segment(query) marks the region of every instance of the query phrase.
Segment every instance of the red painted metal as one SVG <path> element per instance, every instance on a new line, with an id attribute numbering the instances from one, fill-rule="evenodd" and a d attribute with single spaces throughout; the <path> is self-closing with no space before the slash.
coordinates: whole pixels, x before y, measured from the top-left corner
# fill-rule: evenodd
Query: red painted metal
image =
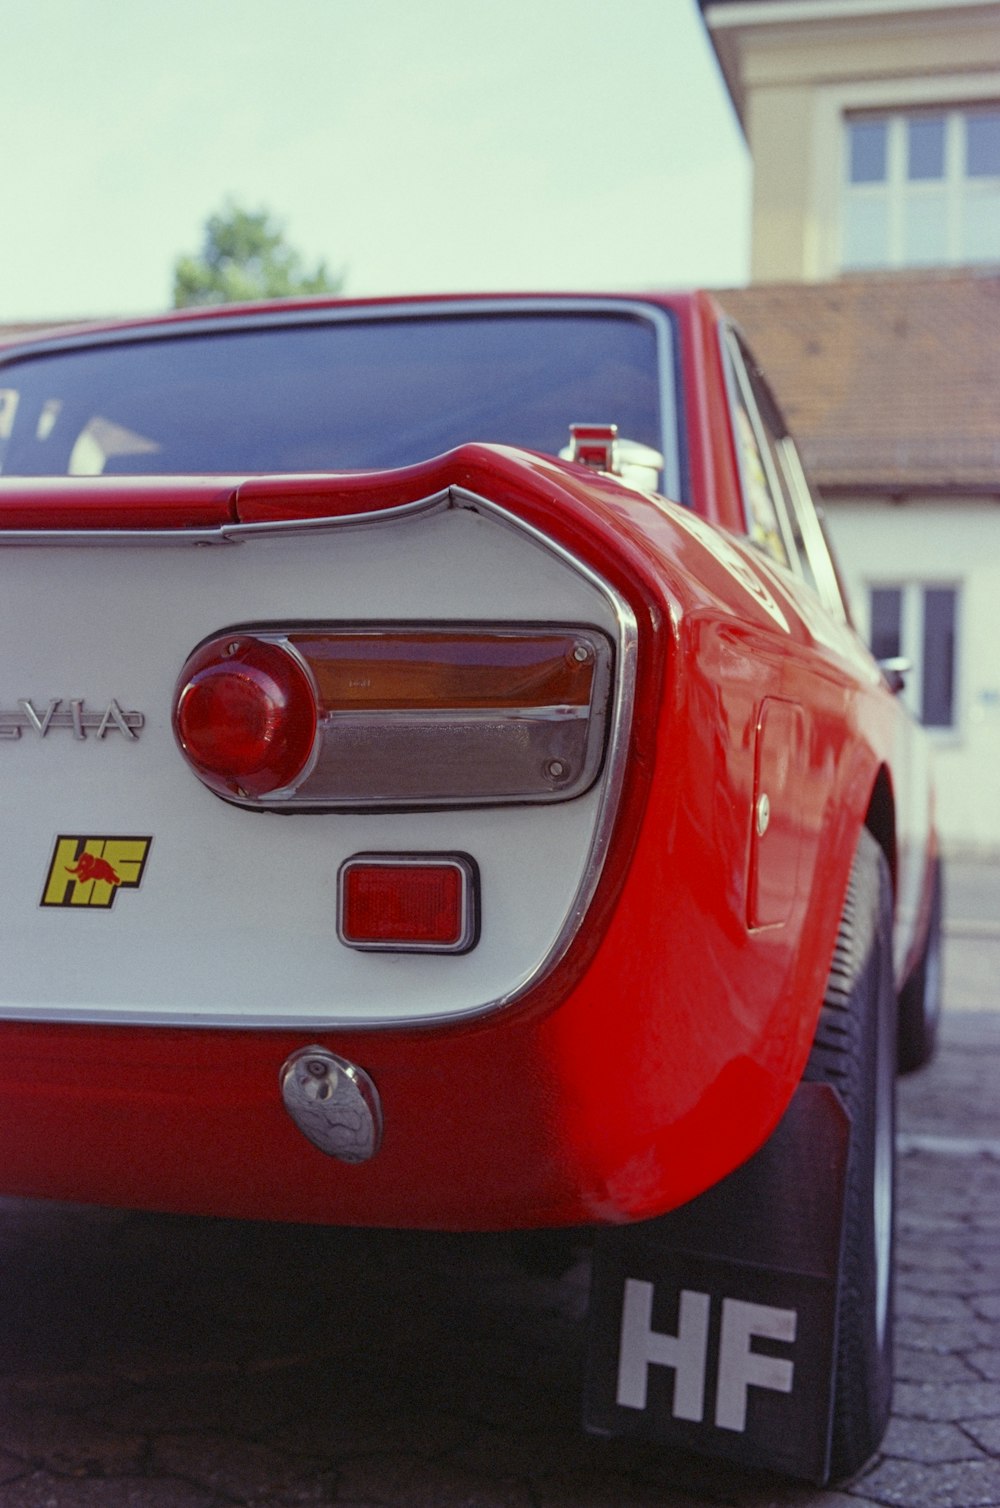
<path id="1" fill-rule="evenodd" d="M 43 478 L 3 478 L 0 487 L 0 530 L 194 529 L 218 527 L 235 521 L 235 479 L 216 478 L 120 477 L 111 478 L 49 477 Z"/>

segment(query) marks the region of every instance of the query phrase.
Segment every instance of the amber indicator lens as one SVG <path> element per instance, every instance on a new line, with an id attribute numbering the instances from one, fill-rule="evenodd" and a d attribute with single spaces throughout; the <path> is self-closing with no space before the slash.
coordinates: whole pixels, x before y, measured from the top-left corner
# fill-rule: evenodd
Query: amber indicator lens
<path id="1" fill-rule="evenodd" d="M 355 856 L 342 866 L 339 879 L 339 935 L 347 945 L 365 950 L 465 952 L 475 943 L 477 894 L 475 866 L 466 856 Z"/>
<path id="2" fill-rule="evenodd" d="M 317 718 L 315 699 L 307 674 L 286 648 L 252 637 L 233 636 L 204 645 L 185 664 L 175 694 L 173 721 L 176 738 L 201 779 L 219 794 L 258 798 L 293 784 L 311 758 L 316 738 Z"/>
<path id="3" fill-rule="evenodd" d="M 290 634 L 289 640 L 308 663 L 318 689 L 321 706 L 330 711 L 365 708 L 389 710 L 515 709 L 548 706 L 586 707 L 590 701 L 596 663 L 592 646 L 573 633 L 403 632 L 384 631 L 336 636 Z"/>

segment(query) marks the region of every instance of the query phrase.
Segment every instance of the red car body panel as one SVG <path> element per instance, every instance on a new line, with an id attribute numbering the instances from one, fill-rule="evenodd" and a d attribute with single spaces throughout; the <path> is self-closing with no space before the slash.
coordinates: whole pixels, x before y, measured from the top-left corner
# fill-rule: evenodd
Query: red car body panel
<path id="1" fill-rule="evenodd" d="M 745 529 L 714 304 L 700 296 L 664 300 L 679 322 L 691 513 L 579 468 L 501 447 L 471 445 L 399 472 L 330 477 L 3 481 L 0 530 L 169 529 L 381 512 L 455 486 L 492 499 L 600 574 L 630 605 L 638 624 L 636 692 L 623 789 L 607 859 L 585 922 L 554 969 L 507 1007 L 476 1020 L 410 1028 L 322 1031 L 323 1045 L 364 1068 L 377 1084 L 386 1117 L 384 1142 L 372 1161 L 352 1167 L 322 1156 L 294 1128 L 275 1089 L 276 1066 L 305 1040 L 302 1032 L 10 1022 L 0 1023 L 0 1148 L 6 1192 L 225 1216 L 458 1229 L 621 1222 L 656 1215 L 697 1195 L 751 1156 L 776 1125 L 799 1081 L 815 1029 L 855 842 L 881 777 L 890 790 L 897 708 L 850 632 L 818 638 L 794 588 L 740 537 Z M 781 789 L 765 843 L 756 830 L 759 794 Z M 699 518 L 725 533 L 713 544 Z"/>

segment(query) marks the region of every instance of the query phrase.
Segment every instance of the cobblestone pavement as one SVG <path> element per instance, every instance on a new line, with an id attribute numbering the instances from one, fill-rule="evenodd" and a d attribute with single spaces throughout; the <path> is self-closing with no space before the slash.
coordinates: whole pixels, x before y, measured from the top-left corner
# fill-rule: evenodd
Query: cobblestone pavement
<path id="1" fill-rule="evenodd" d="M 1000 1013 L 978 1008 L 946 1015 L 944 1047 L 935 1066 L 902 1084 L 896 1411 L 881 1455 L 855 1483 L 825 1492 L 645 1447 L 586 1439 L 578 1429 L 586 1257 L 562 1277 L 529 1276 L 512 1241 L 501 1237 L 446 1237 L 253 1226 L 0 1200 L 0 1508 L 221 1508 L 225 1505 L 339 1504 L 341 1508 L 803 1508 L 984 1508 L 1000 1499 Z M 972 926 L 972 938 L 949 937 L 948 991 L 972 991 L 984 968 L 996 997 L 996 962 L 982 963 L 982 948 L 1000 944 Z"/>

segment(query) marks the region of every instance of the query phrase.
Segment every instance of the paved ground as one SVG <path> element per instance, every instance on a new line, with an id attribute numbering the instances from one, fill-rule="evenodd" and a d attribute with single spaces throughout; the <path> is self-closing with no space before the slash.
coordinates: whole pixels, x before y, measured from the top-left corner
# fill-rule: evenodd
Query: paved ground
<path id="1" fill-rule="evenodd" d="M 196 1508 L 337 1503 L 342 1508 L 751 1508 L 980 1508 L 1000 1504 L 1000 995 L 1000 872 L 956 865 L 950 889 L 944 1046 L 936 1065 L 903 1084 L 896 1412 L 881 1456 L 856 1483 L 825 1493 L 675 1455 L 585 1439 L 577 1428 L 586 1260 L 559 1279 L 527 1276 L 507 1240 L 288 1229 L 0 1201 L 0 1508 Z"/>

